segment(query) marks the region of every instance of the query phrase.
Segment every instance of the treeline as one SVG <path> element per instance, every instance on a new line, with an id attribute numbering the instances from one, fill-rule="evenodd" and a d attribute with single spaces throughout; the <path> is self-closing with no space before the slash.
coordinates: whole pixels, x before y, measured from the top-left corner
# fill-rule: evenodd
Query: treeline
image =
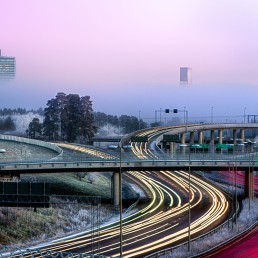
<path id="1" fill-rule="evenodd" d="M 121 133 L 127 134 L 137 130 L 146 128 L 149 126 L 142 120 L 134 116 L 122 115 L 120 116 L 108 115 L 102 112 L 93 112 L 92 103 L 90 96 L 80 96 L 77 94 L 66 94 L 60 91 L 55 97 L 47 101 L 46 108 L 41 108 L 35 111 L 31 110 L 28 111 L 22 108 L 12 109 L 1 109 L 0 114 L 3 116 L 17 114 L 23 115 L 29 112 L 43 116 L 43 123 L 41 123 L 39 118 L 35 118 L 30 122 L 27 130 L 26 131 L 27 136 L 31 138 L 38 138 L 51 141 L 64 141 L 71 142 L 88 143 L 93 136 L 98 132 L 98 129 L 107 125 L 111 125 L 118 128 Z M 15 125 L 10 117 L 0 121 L 0 131 L 10 131 L 15 130 Z"/>
<path id="2" fill-rule="evenodd" d="M 97 129 L 94 125 L 92 103 L 89 96 L 83 96 L 81 97 L 77 94 L 66 94 L 61 92 L 57 94 L 55 98 L 53 98 L 47 102 L 47 106 L 44 110 L 44 118 L 42 126 L 42 130 L 43 136 L 47 137 L 48 140 L 53 141 L 64 141 L 73 142 L 77 141 L 82 142 L 86 142 L 93 137 Z M 29 130 L 37 130 L 37 128 L 40 128 L 36 122 L 35 124 L 36 128 L 30 124 Z"/>
<path id="3" fill-rule="evenodd" d="M 30 113 L 43 115 L 44 113 L 43 109 L 41 108 L 40 108 L 36 110 L 30 109 L 32 110 L 27 110 L 24 108 L 16 108 L 12 109 L 8 108 L 2 108 L 4 109 L 0 109 L 0 116 L 8 116 L 16 114 L 24 115 L 25 114 Z"/>
<path id="4" fill-rule="evenodd" d="M 99 128 L 105 126 L 106 124 L 110 124 L 119 128 L 120 128 L 122 133 L 127 134 L 137 130 L 146 128 L 149 126 L 142 119 L 138 119 L 138 118 L 134 116 L 122 115 L 120 117 L 106 114 L 101 112 L 95 112 L 94 115 L 94 121 L 97 128 Z"/>

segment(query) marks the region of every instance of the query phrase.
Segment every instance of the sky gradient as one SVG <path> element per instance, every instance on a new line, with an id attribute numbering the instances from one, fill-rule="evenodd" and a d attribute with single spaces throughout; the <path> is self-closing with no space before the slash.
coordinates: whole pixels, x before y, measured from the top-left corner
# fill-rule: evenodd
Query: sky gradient
<path id="1" fill-rule="evenodd" d="M 57 92 L 74 93 L 91 96 L 94 111 L 99 111 L 115 115 L 125 114 L 138 116 L 140 111 L 141 116 L 147 118 L 154 117 L 155 110 L 162 108 L 186 108 L 191 116 L 210 116 L 212 106 L 214 115 L 242 115 L 245 108 L 247 114 L 258 114 L 257 106 L 258 84 L 258 0 L 172 0 L 145 0 L 73 0 L 0 0 L 1 19 L 0 34 L 0 47 L 3 55 L 16 56 L 16 79 L 11 81 L 0 81 L 0 108 L 7 107 L 44 108 L 48 99 L 54 98 Z M 192 67 L 192 86 L 183 86 L 179 84 L 179 69 L 182 65 Z"/>

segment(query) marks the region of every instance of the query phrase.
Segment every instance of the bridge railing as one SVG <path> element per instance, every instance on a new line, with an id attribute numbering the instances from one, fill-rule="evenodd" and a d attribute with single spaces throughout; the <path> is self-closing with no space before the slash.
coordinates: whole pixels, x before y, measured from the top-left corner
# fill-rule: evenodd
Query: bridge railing
<path id="1" fill-rule="evenodd" d="M 257 156 L 258 158 L 258 153 L 252 153 L 251 155 L 247 154 L 226 154 L 214 153 L 194 154 L 188 155 L 190 154 L 175 154 L 170 156 L 168 155 L 160 155 L 156 157 L 149 158 L 141 157 L 137 157 L 130 153 L 126 154 L 121 154 L 121 162 L 152 161 L 191 161 L 201 161 L 214 160 L 212 161 L 221 160 L 226 160 L 234 162 L 247 161 L 252 162 L 256 162 Z M 44 155 L 35 153 L 31 156 L 27 156 L 25 151 L 21 156 L 17 157 L 8 156 L 7 152 L 2 156 L 0 156 L 0 163 L 15 163 L 16 161 L 33 162 L 37 162 L 37 161 L 41 162 L 45 161 L 48 162 L 50 158 L 52 162 L 60 162 L 64 161 L 73 162 L 92 162 L 96 161 L 101 162 L 120 162 L 119 156 L 107 159 L 95 156 L 90 156 L 86 154 L 80 153 L 71 153 L 68 155 L 63 155 L 53 158 L 53 155 L 43 154 Z"/>

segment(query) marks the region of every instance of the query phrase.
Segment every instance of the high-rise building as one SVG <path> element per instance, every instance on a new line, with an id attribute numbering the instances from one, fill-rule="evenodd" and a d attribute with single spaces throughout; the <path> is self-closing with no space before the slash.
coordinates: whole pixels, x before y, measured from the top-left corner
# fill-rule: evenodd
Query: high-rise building
<path id="1" fill-rule="evenodd" d="M 187 85 L 192 83 L 192 69 L 188 67 L 180 67 L 180 84 L 182 84 Z"/>
<path id="2" fill-rule="evenodd" d="M 15 77 L 16 69 L 15 57 L 1 56 L 1 49 L 0 51 L 0 79 L 10 79 Z"/>

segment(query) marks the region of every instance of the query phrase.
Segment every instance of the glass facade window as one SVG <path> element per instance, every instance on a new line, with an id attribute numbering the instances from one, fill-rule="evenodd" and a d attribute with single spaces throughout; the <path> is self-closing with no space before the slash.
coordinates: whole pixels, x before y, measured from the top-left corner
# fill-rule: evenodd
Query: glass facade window
<path id="1" fill-rule="evenodd" d="M 0 79 L 5 79 L 14 78 L 16 73 L 16 65 L 15 58 L 13 57 L 0 56 Z"/>

